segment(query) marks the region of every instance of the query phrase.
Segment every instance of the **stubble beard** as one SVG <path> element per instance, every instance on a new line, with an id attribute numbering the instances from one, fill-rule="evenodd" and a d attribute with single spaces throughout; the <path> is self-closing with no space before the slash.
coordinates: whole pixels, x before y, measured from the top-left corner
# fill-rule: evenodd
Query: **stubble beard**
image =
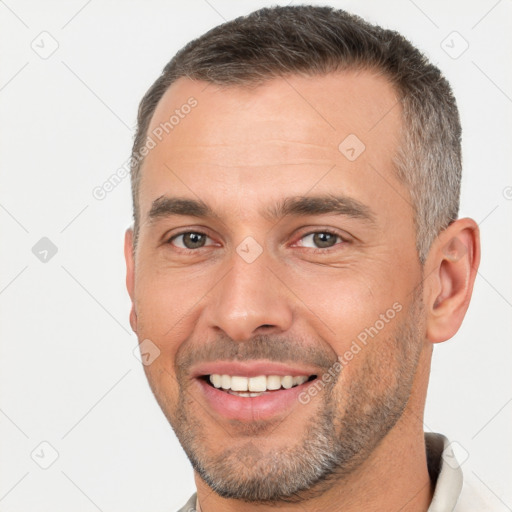
<path id="1" fill-rule="evenodd" d="M 208 414 L 198 417 L 194 412 L 202 410 L 190 396 L 181 379 L 179 402 L 170 415 L 169 403 L 165 406 L 159 393 L 155 393 L 194 469 L 208 486 L 223 498 L 231 498 L 253 503 L 293 503 L 306 501 L 322 494 L 362 465 L 401 417 L 407 405 L 420 357 L 423 341 L 420 328 L 422 305 L 420 291 L 413 302 L 406 317 L 388 338 L 371 340 L 361 353 L 365 358 L 355 377 L 340 390 L 335 389 L 336 380 L 304 407 L 316 406 L 317 413 L 306 421 L 301 439 L 272 449 L 263 450 L 264 440 L 280 427 L 278 422 L 256 422 L 252 424 L 232 423 L 235 433 L 231 438 L 226 431 L 226 446 L 221 449 L 216 445 L 214 454 L 208 435 L 208 423 L 214 420 Z M 387 353 L 388 360 L 383 360 L 382 353 Z M 385 347 L 382 351 L 371 343 Z"/>

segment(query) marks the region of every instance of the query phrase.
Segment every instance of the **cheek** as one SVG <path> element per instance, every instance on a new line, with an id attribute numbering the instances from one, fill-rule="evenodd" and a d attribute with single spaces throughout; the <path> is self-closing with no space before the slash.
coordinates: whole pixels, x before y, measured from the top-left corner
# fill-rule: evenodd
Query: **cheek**
<path id="1" fill-rule="evenodd" d="M 290 282 L 290 286 L 303 301 L 302 310 L 314 327 L 339 355 L 350 349 L 352 343 L 359 340 L 360 344 L 382 332 L 385 336 L 402 306 L 396 298 L 404 295 L 396 289 L 390 289 L 387 284 L 379 282 L 378 276 L 363 274 L 354 267 L 344 269 L 328 269 L 330 272 L 317 272 L 309 277 L 303 273 L 295 282 Z"/>
<path id="2" fill-rule="evenodd" d="M 181 276 L 176 273 L 148 268 L 141 268 L 136 278 L 135 289 L 137 318 L 138 322 L 138 335 L 140 339 L 148 338 L 158 345 L 161 351 L 167 354 L 175 353 L 182 341 L 188 336 L 194 325 L 201 302 L 205 297 L 208 290 L 207 285 L 204 280 Z"/>
<path id="3" fill-rule="evenodd" d="M 404 284 L 384 273 L 377 275 L 362 272 L 353 267 L 326 274 L 322 275 L 318 274 L 311 278 L 298 280 L 292 285 L 298 296 L 307 298 L 303 312 L 307 316 L 309 325 L 312 331 L 319 333 L 332 350 L 337 354 L 341 369 L 339 388 L 343 397 L 346 390 L 356 382 L 368 382 L 378 395 L 397 384 L 393 381 L 396 354 L 399 349 L 396 345 L 395 336 L 404 318 L 405 312 L 404 301 L 407 294 L 399 288 L 406 288 Z"/>

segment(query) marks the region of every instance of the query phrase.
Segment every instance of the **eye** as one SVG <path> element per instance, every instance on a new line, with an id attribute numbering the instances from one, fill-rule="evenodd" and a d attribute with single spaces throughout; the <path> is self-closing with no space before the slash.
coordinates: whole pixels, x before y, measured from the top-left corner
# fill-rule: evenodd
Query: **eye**
<path id="1" fill-rule="evenodd" d="M 179 248 L 192 250 L 201 248 L 207 246 L 206 241 L 211 240 L 206 234 L 198 232 L 186 232 L 174 236 L 167 242 Z"/>
<path id="2" fill-rule="evenodd" d="M 320 249 L 324 249 L 329 248 L 335 246 L 337 243 L 345 241 L 338 235 L 327 231 L 317 232 L 311 233 L 302 237 L 299 242 L 299 246 Z"/>

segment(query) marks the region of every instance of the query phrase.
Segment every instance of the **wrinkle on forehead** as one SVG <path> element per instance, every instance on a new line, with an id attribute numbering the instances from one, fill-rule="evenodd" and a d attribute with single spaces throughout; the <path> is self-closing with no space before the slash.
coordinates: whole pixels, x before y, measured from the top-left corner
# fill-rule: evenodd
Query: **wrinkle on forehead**
<path id="1" fill-rule="evenodd" d="M 336 147 L 325 146 L 308 142 L 292 141 L 280 139 L 262 139 L 247 143 L 216 144 L 180 145 L 170 149 L 169 156 L 179 161 L 181 167 L 196 164 L 207 164 L 212 166 L 233 167 L 264 167 L 291 165 L 333 165 L 339 153 Z"/>

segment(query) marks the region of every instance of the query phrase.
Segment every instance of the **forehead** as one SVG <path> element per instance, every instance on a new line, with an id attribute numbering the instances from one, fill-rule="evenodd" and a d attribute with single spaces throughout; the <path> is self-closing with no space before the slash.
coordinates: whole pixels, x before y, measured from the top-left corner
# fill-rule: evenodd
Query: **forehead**
<path id="1" fill-rule="evenodd" d="M 208 195 L 217 185 L 225 192 L 224 202 L 237 193 L 280 195 L 286 189 L 296 195 L 304 194 L 311 185 L 335 166 L 336 172 L 328 174 L 319 185 L 329 188 L 342 184 L 345 192 L 365 196 L 385 195 L 381 180 L 393 180 L 395 188 L 400 188 L 394 173 L 393 158 L 399 143 L 401 127 L 401 108 L 396 92 L 387 79 L 371 71 L 339 72 L 321 76 L 292 76 L 275 78 L 256 86 L 224 86 L 181 78 L 171 85 L 157 106 L 148 130 L 148 134 L 156 144 L 145 158 L 142 168 L 140 206 L 142 214 L 150 209 L 151 201 L 160 196 L 179 191 L 179 195 Z M 380 186 L 380 191 L 373 190 L 370 182 Z"/>
<path id="2" fill-rule="evenodd" d="M 171 115 L 182 109 L 191 97 L 197 100 L 201 116 L 191 116 L 192 120 L 185 123 L 178 122 L 171 131 L 185 142 L 191 134 L 186 125 L 193 125 L 193 143 L 198 135 L 207 134 L 211 142 L 228 143 L 254 140 L 256 134 L 245 122 L 257 123 L 256 128 L 263 122 L 267 137 L 275 137 L 283 134 L 283 130 L 297 135 L 314 136 L 315 132 L 334 142 L 345 133 L 358 133 L 363 140 L 372 138 L 371 132 L 385 115 L 388 134 L 391 124 L 400 124 L 400 110 L 395 89 L 385 77 L 368 70 L 352 70 L 317 76 L 290 76 L 270 79 L 261 85 L 227 86 L 181 78 L 172 84 L 157 105 L 148 132 L 169 121 Z M 225 133 L 221 128 L 234 122 L 242 128 L 238 133 Z M 395 106 L 393 114 L 387 111 Z M 197 132 L 202 124 L 203 132 Z"/>

